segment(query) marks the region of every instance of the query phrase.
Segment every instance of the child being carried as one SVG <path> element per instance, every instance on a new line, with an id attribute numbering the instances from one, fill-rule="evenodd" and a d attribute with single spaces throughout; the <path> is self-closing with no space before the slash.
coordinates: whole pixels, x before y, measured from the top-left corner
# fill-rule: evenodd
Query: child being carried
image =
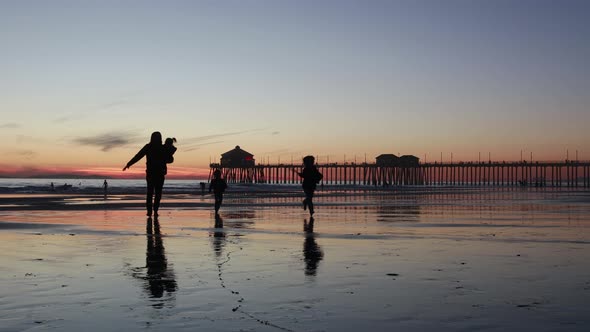
<path id="1" fill-rule="evenodd" d="M 173 156 L 177 149 L 177 148 L 172 144 L 177 142 L 176 138 L 166 138 L 164 145 L 164 149 L 166 153 L 166 163 L 172 163 L 174 162 L 174 158 Z"/>

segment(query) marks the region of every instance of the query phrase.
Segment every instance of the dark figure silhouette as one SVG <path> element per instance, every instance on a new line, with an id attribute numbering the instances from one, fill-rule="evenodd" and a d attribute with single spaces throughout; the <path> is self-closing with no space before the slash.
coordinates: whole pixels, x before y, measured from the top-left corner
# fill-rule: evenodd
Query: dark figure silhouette
<path id="1" fill-rule="evenodd" d="M 305 266 L 305 276 L 316 276 L 317 270 L 319 263 L 323 258 L 324 254 L 319 245 L 316 243 L 313 229 L 314 225 L 314 219 L 312 216 L 307 224 L 307 220 L 304 220 L 304 231 L 306 236 L 303 247 L 303 251 Z"/>
<path id="2" fill-rule="evenodd" d="M 152 207 L 156 217 L 157 217 L 165 178 L 167 171 L 166 161 L 169 160 L 166 150 L 162 144 L 162 137 L 160 132 L 153 132 L 151 136 L 150 142 L 143 147 L 127 164 L 123 169 L 124 171 L 141 159 L 146 155 L 146 176 L 147 186 L 146 205 L 147 215 L 152 216 Z M 152 204 L 152 197 L 153 199 L 153 207 Z"/>
<path id="3" fill-rule="evenodd" d="M 147 237 L 146 266 L 147 272 L 145 278 L 146 283 L 145 287 L 152 298 L 162 298 L 165 292 L 169 294 L 175 292 L 177 288 L 177 284 L 173 270 L 169 268 L 164 248 L 162 236 L 160 232 L 160 225 L 157 217 L 153 221 L 153 230 L 152 227 L 152 218 L 148 216 L 146 229 Z M 159 304 L 155 307 L 161 307 L 162 304 Z"/>
<path id="4" fill-rule="evenodd" d="M 222 203 L 223 199 L 223 194 L 227 187 L 227 184 L 225 180 L 221 178 L 221 170 L 214 170 L 214 177 L 211 181 L 209 188 L 209 194 L 213 189 L 215 200 L 215 214 L 217 215 Z"/>
<path id="5" fill-rule="evenodd" d="M 177 149 L 177 148 L 172 144 L 177 142 L 176 138 L 167 138 L 164 143 L 164 147 L 166 154 L 167 160 L 166 158 L 166 163 L 172 163 L 174 162 L 174 158 L 173 156 Z"/>
<path id="6" fill-rule="evenodd" d="M 103 183 L 104 195 L 104 199 L 107 199 L 108 191 L 108 184 L 106 178 Z"/>
<path id="7" fill-rule="evenodd" d="M 318 170 L 315 165 L 315 158 L 312 156 L 307 156 L 303 158 L 304 167 L 301 173 L 297 172 L 300 177 L 303 178 L 302 185 L 305 195 L 305 199 L 303 201 L 303 206 L 304 210 L 309 208 L 310 217 L 314 214 L 313 197 L 317 184 L 322 180 L 323 176 Z"/>

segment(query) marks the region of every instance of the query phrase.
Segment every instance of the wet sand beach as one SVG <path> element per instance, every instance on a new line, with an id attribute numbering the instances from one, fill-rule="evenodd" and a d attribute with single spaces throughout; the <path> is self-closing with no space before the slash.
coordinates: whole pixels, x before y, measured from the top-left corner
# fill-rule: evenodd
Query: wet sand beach
<path id="1" fill-rule="evenodd" d="M 590 193 L 584 191 L 549 189 L 510 190 L 441 188 L 403 191 L 318 191 L 314 222 L 301 207 L 302 196 L 295 191 L 238 190 L 227 194 L 218 220 L 213 216 L 211 195 L 165 194 L 158 220 L 145 217 L 142 195 L 136 194 L 111 195 L 106 201 L 101 195 L 81 194 L 0 195 L 0 331 L 106 331 L 180 330 L 239 331 L 588 331 L 590 320 Z"/>

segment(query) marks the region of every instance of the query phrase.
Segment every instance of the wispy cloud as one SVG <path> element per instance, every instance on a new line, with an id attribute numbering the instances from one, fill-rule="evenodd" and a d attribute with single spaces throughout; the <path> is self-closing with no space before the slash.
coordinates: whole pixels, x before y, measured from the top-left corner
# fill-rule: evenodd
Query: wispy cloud
<path id="1" fill-rule="evenodd" d="M 188 152 L 200 149 L 200 147 L 204 146 L 218 144 L 226 142 L 224 141 L 211 141 L 213 142 L 208 142 L 199 144 L 195 144 L 185 147 L 182 148 L 183 152 Z"/>
<path id="2" fill-rule="evenodd" d="M 138 136 L 132 133 L 128 132 L 111 132 L 88 137 L 82 137 L 74 138 L 73 142 L 80 145 L 90 146 L 94 146 L 99 147 L 102 151 L 106 152 L 113 149 L 125 146 L 129 144 L 137 142 Z"/>
<path id="3" fill-rule="evenodd" d="M 240 131 L 220 133 L 194 137 L 182 139 L 182 142 L 187 144 L 181 147 L 183 152 L 189 152 L 197 150 L 204 146 L 213 145 L 227 142 L 225 140 L 221 140 L 221 138 L 236 136 L 243 134 L 251 133 L 256 132 L 267 131 L 268 133 L 268 128 L 258 128 L 256 129 L 252 129 Z M 301 151 L 292 151 L 288 148 L 270 152 L 265 154 L 266 155 L 272 154 L 274 156 L 284 156 L 297 155 Z M 281 133 L 278 131 L 271 131 L 271 135 L 278 135 Z"/>
<path id="4" fill-rule="evenodd" d="M 191 143 L 195 143 L 200 142 L 226 137 L 233 136 L 246 133 L 259 131 L 262 129 L 250 129 L 252 130 L 247 130 L 234 132 L 230 132 L 224 133 L 201 136 L 189 138 L 182 140 L 190 144 Z"/>
<path id="5" fill-rule="evenodd" d="M 51 121 L 54 123 L 59 123 L 66 122 L 70 120 L 70 118 L 66 116 L 61 116 L 56 118 L 55 118 Z"/>
<path id="6" fill-rule="evenodd" d="M 35 158 L 38 154 L 38 153 L 32 150 L 18 150 L 13 153 L 16 155 L 26 159 L 30 159 Z"/>
<path id="7" fill-rule="evenodd" d="M 90 114 L 89 111 L 82 111 L 77 114 L 71 114 L 59 117 L 52 120 L 57 123 L 61 123 L 85 118 Z M 123 100 L 117 100 L 119 101 L 114 101 L 106 104 L 100 105 L 96 107 L 91 109 L 93 115 L 94 114 L 119 106 L 124 105 L 129 103 L 129 101 Z"/>
<path id="8" fill-rule="evenodd" d="M 104 103 L 96 105 L 86 110 L 82 110 L 74 114 L 70 114 L 58 117 L 53 120 L 54 122 L 59 123 L 82 119 L 88 116 L 88 115 L 106 111 L 124 105 L 130 104 L 132 102 L 131 98 L 143 92 L 140 91 L 135 91 L 117 96 L 114 100 Z"/>
<path id="9" fill-rule="evenodd" d="M 19 159 L 31 159 L 35 158 L 38 154 L 38 153 L 32 150 L 28 149 L 13 149 L 15 150 L 10 150 L 6 151 L 6 154 L 11 156 L 15 156 Z"/>
<path id="10" fill-rule="evenodd" d="M 222 138 L 240 135 L 243 134 L 261 131 L 264 129 L 251 129 L 249 130 L 240 131 L 232 132 L 228 132 L 216 134 L 207 135 L 188 138 L 183 139 L 182 142 L 188 144 L 181 150 L 188 152 L 196 150 L 203 146 L 217 144 L 226 142 L 223 140 L 219 140 Z"/>
<path id="11" fill-rule="evenodd" d="M 16 135 L 15 140 L 17 144 L 28 143 L 41 143 L 45 141 L 41 139 L 31 136 L 19 134 L 20 135 Z"/>
<path id="12" fill-rule="evenodd" d="M 17 123 L 2 123 L 4 124 L 0 124 L 0 129 L 12 129 L 21 128 L 22 126 L 21 124 Z"/>

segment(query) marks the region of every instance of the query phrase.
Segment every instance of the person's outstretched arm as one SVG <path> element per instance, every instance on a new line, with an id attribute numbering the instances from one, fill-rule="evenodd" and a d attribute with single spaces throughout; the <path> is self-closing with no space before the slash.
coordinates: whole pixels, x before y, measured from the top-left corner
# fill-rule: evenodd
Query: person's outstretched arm
<path id="1" fill-rule="evenodd" d="M 146 155 L 147 149 L 147 145 L 146 145 L 129 161 L 123 169 L 123 171 L 124 171 L 134 164 L 140 160 Z"/>

